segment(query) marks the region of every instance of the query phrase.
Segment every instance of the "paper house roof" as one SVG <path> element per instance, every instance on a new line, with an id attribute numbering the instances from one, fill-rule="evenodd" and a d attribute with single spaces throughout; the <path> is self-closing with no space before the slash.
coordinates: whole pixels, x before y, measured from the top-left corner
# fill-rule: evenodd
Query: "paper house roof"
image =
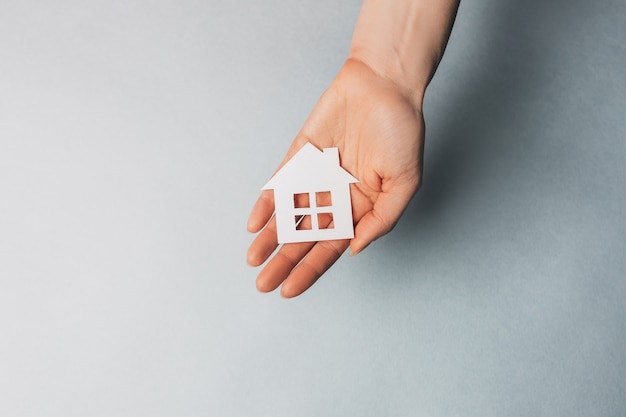
<path id="1" fill-rule="evenodd" d="M 337 148 L 325 148 L 321 151 L 311 144 L 307 142 L 270 180 L 262 189 L 269 189 L 284 188 L 293 191 L 305 191 L 327 188 L 332 184 L 355 183 L 359 181 L 341 167 L 339 163 L 339 156 Z"/>

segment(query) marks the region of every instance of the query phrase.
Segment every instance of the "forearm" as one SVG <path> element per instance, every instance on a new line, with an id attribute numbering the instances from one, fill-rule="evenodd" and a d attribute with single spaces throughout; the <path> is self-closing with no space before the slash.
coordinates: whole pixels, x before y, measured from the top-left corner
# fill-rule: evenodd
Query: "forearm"
<path id="1" fill-rule="evenodd" d="M 442 57 L 449 37 L 460 0 L 365 0 L 354 31 L 349 58 L 361 61 L 378 74 L 394 82 L 414 105 L 421 109 L 424 92 L 434 73 Z"/>

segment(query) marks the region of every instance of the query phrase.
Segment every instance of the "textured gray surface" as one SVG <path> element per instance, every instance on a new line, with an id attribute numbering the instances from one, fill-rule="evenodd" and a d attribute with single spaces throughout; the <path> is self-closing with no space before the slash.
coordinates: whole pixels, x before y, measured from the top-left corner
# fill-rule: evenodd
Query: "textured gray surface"
<path id="1" fill-rule="evenodd" d="M 354 258 L 344 257 L 313 289 L 294 301 L 255 292 L 255 272 L 243 263 L 251 237 L 244 231 L 248 210 L 315 102 L 343 62 L 359 7 L 358 1 L 94 1 L 2 1 L 0 7 L 0 415 L 13 416 L 588 416 L 623 416 L 626 412 L 626 76 L 626 5 L 622 0 L 582 1 L 464 1 L 446 55 L 426 98 L 427 137 L 425 183 L 395 231 Z"/>

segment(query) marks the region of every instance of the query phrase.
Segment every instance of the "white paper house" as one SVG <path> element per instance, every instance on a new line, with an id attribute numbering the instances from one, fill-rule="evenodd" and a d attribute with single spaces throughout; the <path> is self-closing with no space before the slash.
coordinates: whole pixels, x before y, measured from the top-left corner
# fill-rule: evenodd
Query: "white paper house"
<path id="1" fill-rule="evenodd" d="M 308 142 L 281 168 L 262 189 L 274 189 L 275 212 L 278 242 L 283 243 L 342 239 L 353 238 L 354 233 L 350 193 L 350 183 L 359 182 L 339 165 L 338 148 L 325 148 L 322 152 Z M 330 217 L 333 223 L 328 224 Z"/>

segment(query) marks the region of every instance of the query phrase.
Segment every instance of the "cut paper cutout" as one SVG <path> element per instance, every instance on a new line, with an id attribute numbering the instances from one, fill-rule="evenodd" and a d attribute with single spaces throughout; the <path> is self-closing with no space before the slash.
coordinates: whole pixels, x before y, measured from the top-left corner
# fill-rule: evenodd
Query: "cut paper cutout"
<path id="1" fill-rule="evenodd" d="M 274 191 L 275 210 L 278 244 L 354 238 L 354 232 L 349 184 L 359 181 L 340 166 L 338 148 L 324 148 L 322 152 L 310 143 L 306 143 L 271 179 L 262 189 Z"/>

